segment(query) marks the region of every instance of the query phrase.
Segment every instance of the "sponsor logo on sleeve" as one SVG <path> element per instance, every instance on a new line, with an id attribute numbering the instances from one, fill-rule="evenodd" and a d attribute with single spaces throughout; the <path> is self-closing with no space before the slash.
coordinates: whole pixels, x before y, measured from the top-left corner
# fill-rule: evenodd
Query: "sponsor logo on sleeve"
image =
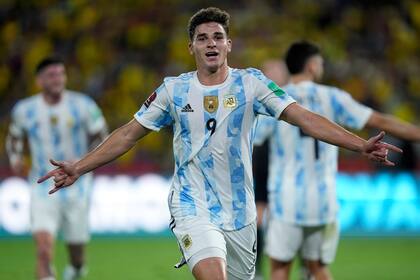
<path id="1" fill-rule="evenodd" d="M 268 88 L 273 91 L 274 94 L 280 97 L 281 96 L 285 94 L 285 93 L 278 85 L 273 82 L 271 82 L 268 84 Z"/>
<path id="2" fill-rule="evenodd" d="M 93 121 L 96 121 L 101 118 L 102 115 L 101 112 L 98 108 L 94 108 L 91 112 L 91 117 Z"/>

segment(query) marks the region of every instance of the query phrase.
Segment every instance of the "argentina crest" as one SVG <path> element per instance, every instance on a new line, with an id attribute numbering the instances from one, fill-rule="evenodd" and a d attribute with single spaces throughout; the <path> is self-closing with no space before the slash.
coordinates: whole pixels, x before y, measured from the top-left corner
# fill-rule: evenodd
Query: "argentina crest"
<path id="1" fill-rule="evenodd" d="M 203 101 L 205 110 L 210 113 L 212 113 L 216 111 L 218 107 L 218 97 L 216 96 L 204 96 L 204 100 Z"/>
<path id="2" fill-rule="evenodd" d="M 223 100 L 223 104 L 225 108 L 229 108 L 232 109 L 237 107 L 237 99 L 235 95 L 226 95 Z"/>

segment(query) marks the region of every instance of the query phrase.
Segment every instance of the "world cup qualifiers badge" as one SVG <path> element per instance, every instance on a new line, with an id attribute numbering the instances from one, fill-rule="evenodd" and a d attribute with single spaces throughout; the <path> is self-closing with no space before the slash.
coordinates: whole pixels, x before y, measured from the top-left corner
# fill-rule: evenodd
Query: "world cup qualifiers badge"
<path id="1" fill-rule="evenodd" d="M 156 92 L 153 92 L 144 103 L 144 104 L 147 109 L 156 98 L 157 95 Z"/>

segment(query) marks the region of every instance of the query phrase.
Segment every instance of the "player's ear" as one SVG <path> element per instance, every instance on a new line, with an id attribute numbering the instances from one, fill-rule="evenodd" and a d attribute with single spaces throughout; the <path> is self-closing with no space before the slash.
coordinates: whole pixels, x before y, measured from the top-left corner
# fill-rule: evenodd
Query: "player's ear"
<path id="1" fill-rule="evenodd" d="M 232 44 L 232 40 L 231 39 L 227 39 L 227 47 L 228 45 L 227 51 L 230 52 L 231 52 Z"/>
<path id="2" fill-rule="evenodd" d="M 312 57 L 308 59 L 305 66 L 305 72 L 307 72 L 311 74 L 311 75 L 315 75 L 316 69 L 316 65 L 314 57 Z"/>
<path id="3" fill-rule="evenodd" d="M 192 44 L 194 44 L 190 41 L 188 44 L 188 49 L 190 54 L 193 55 L 193 48 Z"/>

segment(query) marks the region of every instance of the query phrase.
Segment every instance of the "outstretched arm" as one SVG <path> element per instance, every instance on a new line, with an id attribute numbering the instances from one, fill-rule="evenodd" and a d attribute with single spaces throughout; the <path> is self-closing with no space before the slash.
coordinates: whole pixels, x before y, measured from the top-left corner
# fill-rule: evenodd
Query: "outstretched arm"
<path id="1" fill-rule="evenodd" d="M 62 188 L 67 187 L 74 183 L 80 176 L 101 166 L 117 158 L 132 148 L 136 143 L 140 139 L 149 133 L 150 131 L 142 126 L 138 121 L 133 119 L 128 123 L 117 129 L 97 147 L 78 161 L 73 163 L 67 162 L 57 162 L 51 159 L 51 163 L 57 167 L 38 180 L 38 184 L 54 176 L 55 187 L 48 193 L 52 194 Z"/>
<path id="2" fill-rule="evenodd" d="M 89 146 L 90 150 L 92 150 L 105 140 L 108 135 L 108 130 L 107 126 L 104 126 L 101 130 L 94 134 L 90 135 L 89 140 Z"/>
<path id="3" fill-rule="evenodd" d="M 322 141 L 351 150 L 357 152 L 361 153 L 369 158 L 370 160 L 380 162 L 386 165 L 393 166 L 394 164 L 387 159 L 388 150 L 392 150 L 398 152 L 402 152 L 402 150 L 392 145 L 379 141 L 384 137 L 384 132 L 382 132 L 378 135 L 371 138 L 367 141 L 357 136 L 325 118 L 319 115 L 312 113 L 296 103 L 293 103 L 286 108 L 281 115 L 280 118 L 291 124 L 298 126 L 307 134 Z"/>
<path id="4" fill-rule="evenodd" d="M 398 138 L 410 141 L 420 141 L 420 128 L 404 121 L 402 121 L 392 116 L 393 115 L 384 114 L 374 111 L 371 115 L 366 124 L 366 127 L 379 129 L 385 131 L 390 134 Z"/>

